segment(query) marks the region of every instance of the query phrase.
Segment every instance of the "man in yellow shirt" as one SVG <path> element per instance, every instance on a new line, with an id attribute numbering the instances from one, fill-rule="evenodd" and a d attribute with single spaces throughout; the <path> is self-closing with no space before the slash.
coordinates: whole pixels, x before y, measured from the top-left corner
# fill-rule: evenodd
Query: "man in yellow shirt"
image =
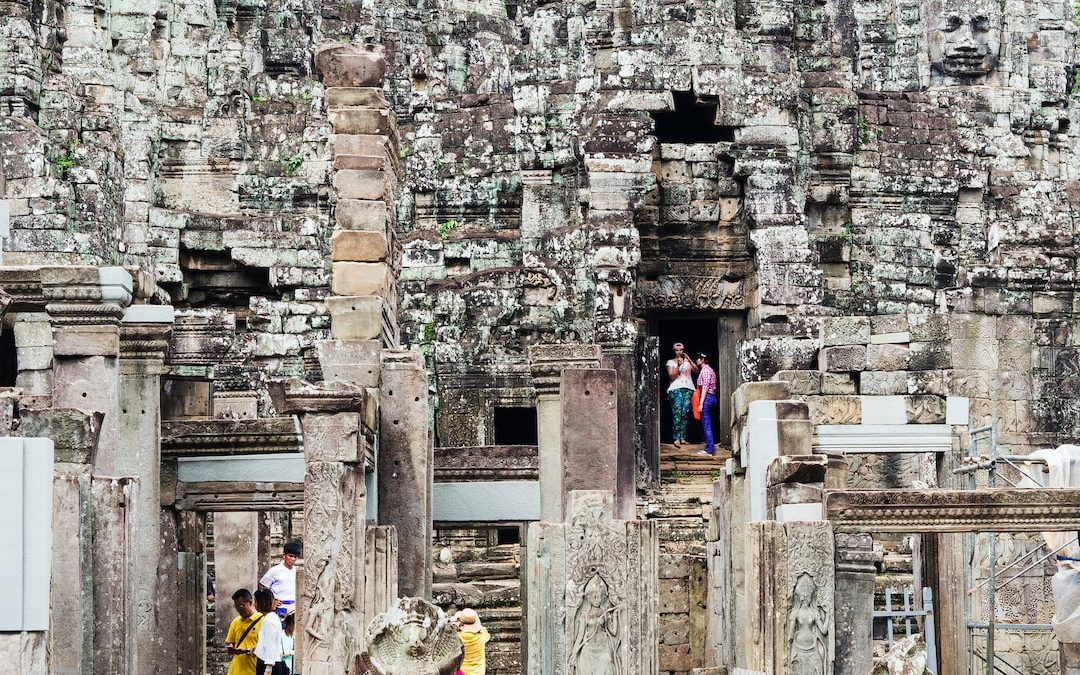
<path id="1" fill-rule="evenodd" d="M 263 615 L 256 611 L 252 595 L 248 589 L 240 589 L 232 595 L 233 603 L 238 615 L 230 624 L 226 640 L 226 652 L 233 655 L 227 675 L 256 675 L 257 658 L 251 653 L 257 643 L 258 625 Z"/>
<path id="2" fill-rule="evenodd" d="M 485 645 L 490 640 L 490 636 L 486 628 L 482 624 L 476 611 L 470 608 L 465 608 L 456 614 L 452 620 L 458 632 L 458 636 L 463 644 L 463 658 L 459 670 L 464 675 L 485 675 L 486 667 Z"/>

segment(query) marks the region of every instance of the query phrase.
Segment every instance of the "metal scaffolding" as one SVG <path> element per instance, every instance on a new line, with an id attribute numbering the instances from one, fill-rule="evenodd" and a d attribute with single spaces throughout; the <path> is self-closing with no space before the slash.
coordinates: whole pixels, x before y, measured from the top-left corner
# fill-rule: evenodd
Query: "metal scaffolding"
<path id="1" fill-rule="evenodd" d="M 968 559 L 966 604 L 967 626 L 969 632 L 968 649 L 968 674 L 973 675 L 1000 673 L 1004 675 L 1026 675 L 1007 661 L 998 659 L 995 650 L 995 632 L 1000 625 L 1012 630 L 1031 632 L 1050 632 L 1051 624 L 1022 624 L 1018 623 L 998 624 L 996 620 L 997 593 L 1007 585 L 1043 563 L 1067 546 L 1075 542 L 1074 538 L 1028 565 L 999 584 L 997 576 L 1019 566 L 1042 548 L 1035 548 L 999 569 L 997 563 L 997 533 L 987 533 L 987 554 L 988 574 L 986 579 L 975 584 L 976 532 L 967 535 L 966 555 Z M 980 471 L 987 471 L 986 487 L 996 487 L 999 480 L 1018 488 L 1016 483 L 998 469 L 1002 463 L 1012 467 L 1042 487 L 1045 483 L 1024 470 L 1021 465 L 1046 465 L 1045 460 L 1001 453 L 998 448 L 996 426 L 992 424 L 987 426 L 972 428 L 969 434 L 969 451 L 961 466 L 953 470 L 954 474 L 967 475 L 969 490 L 978 487 L 976 474 Z M 984 586 L 987 587 L 987 621 L 977 621 L 975 615 L 974 597 Z M 983 655 L 975 648 L 979 631 L 985 631 L 985 645 Z M 985 449 L 985 454 L 980 454 L 980 449 Z"/>

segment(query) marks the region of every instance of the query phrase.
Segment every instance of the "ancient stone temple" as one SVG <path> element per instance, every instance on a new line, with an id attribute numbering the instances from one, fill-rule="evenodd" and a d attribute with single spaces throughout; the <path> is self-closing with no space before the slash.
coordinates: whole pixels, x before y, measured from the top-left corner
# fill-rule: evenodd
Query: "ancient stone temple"
<path id="1" fill-rule="evenodd" d="M 1080 450 L 1080 112 L 1077 7 L 1071 0 L 525 0 L 142 0 L 3 0 L 0 4 L 0 500 L 10 561 L 0 593 L 0 654 L 14 672 L 60 675 L 225 675 L 229 629 L 250 620 L 240 591 L 268 584 L 295 626 L 292 671 L 307 675 L 449 670 L 483 642 L 488 675 L 1011 673 L 1060 675 L 1080 673 Z M 461 641 L 451 617 L 473 608 L 486 639 Z"/>

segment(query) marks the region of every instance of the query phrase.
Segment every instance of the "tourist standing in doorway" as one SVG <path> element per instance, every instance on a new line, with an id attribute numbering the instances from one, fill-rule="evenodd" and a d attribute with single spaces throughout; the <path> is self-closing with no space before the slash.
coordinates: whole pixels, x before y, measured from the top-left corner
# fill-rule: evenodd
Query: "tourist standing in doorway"
<path id="1" fill-rule="evenodd" d="M 295 605 L 296 572 L 295 565 L 301 553 L 299 542 L 292 541 L 285 544 L 283 548 L 283 562 L 272 566 L 259 581 L 259 587 L 269 590 L 279 603 L 276 609 L 279 618 L 283 618 Z"/>
<path id="2" fill-rule="evenodd" d="M 226 652 L 233 655 L 226 675 L 261 675 L 256 673 L 257 658 L 251 653 L 257 642 L 257 630 L 262 618 L 262 614 L 256 610 L 251 593 L 248 589 L 239 589 L 232 596 L 233 603 L 238 615 L 231 621 L 226 638 Z"/>
<path id="3" fill-rule="evenodd" d="M 262 588 L 255 592 L 254 596 L 256 609 L 264 615 L 258 631 L 257 643 L 253 650 L 253 655 L 257 658 L 256 675 L 290 675 L 289 671 L 284 662 L 284 652 L 283 631 L 281 622 L 274 610 L 274 596 L 269 590 Z"/>
<path id="4" fill-rule="evenodd" d="M 707 352 L 699 352 L 696 363 L 700 370 L 697 382 L 697 386 L 699 390 L 701 421 L 705 444 L 703 450 L 698 454 L 714 455 L 714 440 L 712 424 L 712 412 L 717 404 L 716 392 L 717 378 L 715 372 L 709 363 L 710 359 Z"/>
<path id="5" fill-rule="evenodd" d="M 673 344 L 674 356 L 665 364 L 670 381 L 667 393 L 672 413 L 672 428 L 673 444 L 677 447 L 686 442 L 687 418 L 690 411 L 690 404 L 694 388 L 692 374 L 697 373 L 698 367 L 684 351 L 684 345 L 680 341 Z"/>
<path id="6" fill-rule="evenodd" d="M 485 645 L 491 639 L 487 630 L 482 624 L 476 611 L 470 608 L 464 608 L 453 617 L 452 621 L 464 646 L 463 656 L 459 671 L 463 675 L 486 675 L 486 664 Z"/>

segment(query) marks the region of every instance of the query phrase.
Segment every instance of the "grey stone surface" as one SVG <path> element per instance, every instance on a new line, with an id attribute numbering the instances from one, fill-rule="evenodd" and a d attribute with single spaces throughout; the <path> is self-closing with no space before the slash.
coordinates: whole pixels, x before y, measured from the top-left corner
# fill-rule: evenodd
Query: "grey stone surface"
<path id="1" fill-rule="evenodd" d="M 379 524 L 395 526 L 398 534 L 398 581 L 400 592 L 406 596 L 431 598 L 431 553 L 432 521 L 433 447 L 428 426 L 428 386 L 426 374 L 415 362 L 415 357 L 402 354 L 403 361 L 395 359 L 394 352 L 384 352 L 381 383 L 379 391 L 380 429 L 380 449 L 378 461 L 379 489 Z"/>
<path id="2" fill-rule="evenodd" d="M 562 487 L 564 514 L 571 492 L 577 490 L 604 490 L 616 495 L 627 490 L 633 491 L 637 488 L 632 482 L 628 485 L 620 484 L 618 470 L 619 454 L 618 433 L 617 374 L 612 369 L 563 369 L 560 390 L 562 457 Z M 622 508 L 623 502 L 616 496 L 617 504 Z M 541 469 L 542 480 L 546 473 Z"/>

